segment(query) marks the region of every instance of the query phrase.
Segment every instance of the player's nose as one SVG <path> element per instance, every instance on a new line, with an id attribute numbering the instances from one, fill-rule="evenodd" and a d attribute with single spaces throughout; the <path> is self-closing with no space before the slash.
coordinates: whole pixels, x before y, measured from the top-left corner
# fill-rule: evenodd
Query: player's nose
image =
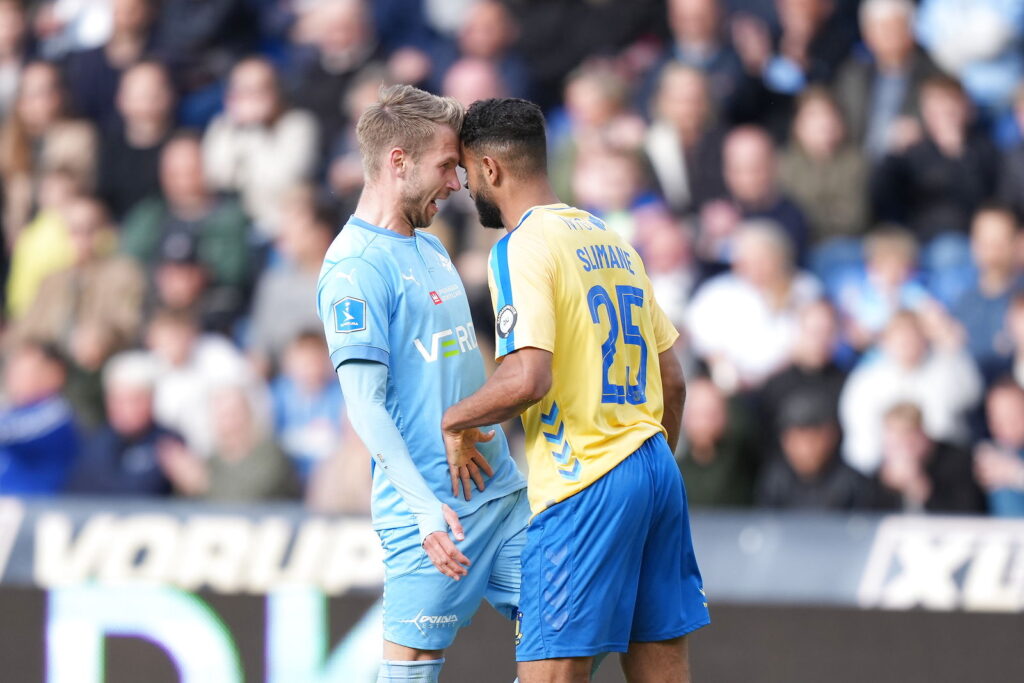
<path id="1" fill-rule="evenodd" d="M 459 179 L 456 173 L 453 171 L 445 186 L 453 192 L 459 191 L 462 187 L 461 181 Z"/>

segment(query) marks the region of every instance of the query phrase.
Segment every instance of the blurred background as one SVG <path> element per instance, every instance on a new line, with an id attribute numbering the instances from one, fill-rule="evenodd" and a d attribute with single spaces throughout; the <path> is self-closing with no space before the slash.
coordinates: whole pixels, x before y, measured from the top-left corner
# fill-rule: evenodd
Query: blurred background
<path id="1" fill-rule="evenodd" d="M 522 96 L 542 104 L 549 126 L 549 172 L 561 199 L 599 215 L 642 254 L 659 302 L 676 324 L 689 388 L 678 460 L 686 485 L 715 624 L 693 638 L 695 671 L 709 681 L 1022 680 L 1024 627 L 1024 474 L 1024 0 L 0 0 L 0 215 L 3 227 L 0 450 L 0 597 L 0 640 L 7 681 L 372 681 L 380 634 L 372 629 L 381 578 L 368 522 L 369 458 L 349 426 L 315 311 L 316 280 L 324 252 L 356 204 L 363 181 L 354 125 L 382 84 L 410 83 L 468 104 L 487 97 Z M 481 229 L 467 192 L 451 196 L 431 228 L 447 245 L 465 282 L 484 358 L 494 349 L 485 257 L 502 232 Z M 482 653 L 501 641 L 511 681 L 510 629 L 486 612 L 446 671 L 450 680 L 507 680 Z M 519 423 L 508 426 L 517 456 L 522 452 Z"/>

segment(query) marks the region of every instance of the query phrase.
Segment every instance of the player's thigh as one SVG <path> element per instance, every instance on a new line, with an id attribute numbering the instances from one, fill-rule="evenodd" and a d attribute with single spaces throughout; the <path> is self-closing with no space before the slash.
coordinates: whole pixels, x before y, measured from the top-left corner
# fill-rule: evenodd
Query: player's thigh
<path id="1" fill-rule="evenodd" d="M 500 613 L 513 620 L 517 618 L 520 599 L 522 551 L 526 542 L 526 531 L 530 518 L 530 510 L 525 489 L 513 494 L 507 507 L 507 515 L 502 519 L 495 532 L 502 540 L 494 557 L 490 572 L 490 578 L 485 596 L 489 603 Z"/>
<path id="2" fill-rule="evenodd" d="M 589 683 L 593 657 L 579 657 L 577 658 L 561 658 L 517 663 L 517 674 L 519 683 Z"/>
<path id="3" fill-rule="evenodd" d="M 589 656 L 602 652 L 625 652 L 630 641 L 643 541 L 650 514 L 649 498 L 641 487 L 639 464 L 630 457 L 586 489 L 536 515 L 528 528 L 526 546 L 523 551 L 523 570 L 521 598 L 522 638 L 517 650 L 517 661 Z"/>
<path id="4" fill-rule="evenodd" d="M 628 683 L 691 683 L 687 636 L 682 636 L 665 641 L 631 643 L 628 652 L 621 655 L 621 667 Z"/>
<path id="5" fill-rule="evenodd" d="M 659 435 L 645 445 L 651 476 L 651 493 L 654 506 L 643 552 L 630 642 L 656 642 L 674 639 L 710 622 L 700 572 L 693 549 L 684 486 L 673 458 L 663 438 Z"/>
<path id="6" fill-rule="evenodd" d="M 469 623 L 484 594 L 487 578 L 484 572 L 469 572 L 461 581 L 455 581 L 439 572 L 433 565 L 420 545 L 418 528 L 414 526 L 378 531 L 385 551 L 385 582 L 383 602 L 383 632 L 385 641 L 408 648 L 425 651 L 445 649 L 451 645 L 458 630 Z"/>

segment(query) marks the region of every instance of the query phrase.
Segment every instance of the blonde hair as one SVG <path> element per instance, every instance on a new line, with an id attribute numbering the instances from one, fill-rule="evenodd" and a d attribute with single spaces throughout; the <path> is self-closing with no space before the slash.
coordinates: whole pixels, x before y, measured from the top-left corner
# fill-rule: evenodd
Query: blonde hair
<path id="1" fill-rule="evenodd" d="M 415 159 L 426 143 L 433 138 L 438 126 L 445 125 L 451 127 L 457 134 L 461 128 L 464 112 L 462 105 L 454 98 L 437 96 L 408 85 L 396 85 L 381 88 L 378 102 L 368 107 L 359 119 L 356 130 L 366 178 L 371 181 L 378 175 L 385 150 L 395 146 L 400 147 Z"/>

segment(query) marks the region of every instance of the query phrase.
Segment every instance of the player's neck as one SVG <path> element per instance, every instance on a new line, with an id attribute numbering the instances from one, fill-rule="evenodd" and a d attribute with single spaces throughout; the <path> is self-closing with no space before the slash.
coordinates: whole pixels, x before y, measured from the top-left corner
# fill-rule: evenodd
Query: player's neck
<path id="1" fill-rule="evenodd" d="M 516 228 L 523 215 L 532 207 L 560 203 L 561 201 L 555 193 L 545 178 L 537 183 L 525 184 L 516 188 L 511 197 L 501 207 L 503 224 L 509 233 Z"/>
<path id="2" fill-rule="evenodd" d="M 410 238 L 414 233 L 412 227 L 395 202 L 390 202 L 375 188 L 367 186 L 364 190 L 354 211 L 355 216 L 375 226 L 386 229 Z"/>

